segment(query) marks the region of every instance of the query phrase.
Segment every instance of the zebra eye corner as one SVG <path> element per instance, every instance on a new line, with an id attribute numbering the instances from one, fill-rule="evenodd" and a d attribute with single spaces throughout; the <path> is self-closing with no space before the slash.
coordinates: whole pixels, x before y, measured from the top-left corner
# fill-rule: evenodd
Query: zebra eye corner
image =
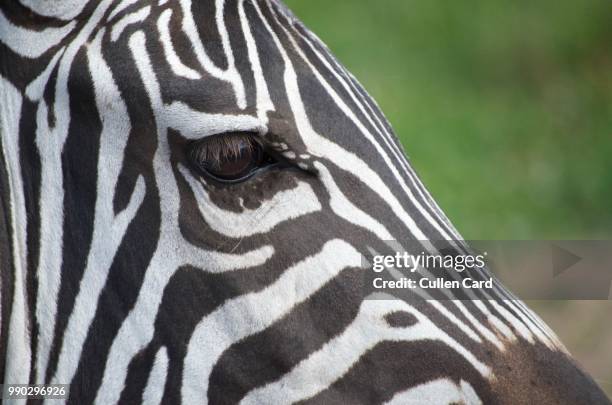
<path id="1" fill-rule="evenodd" d="M 278 163 L 272 156 L 268 154 L 258 135 L 251 133 L 243 133 L 239 132 L 215 135 L 188 144 L 187 155 L 191 165 L 199 174 L 206 178 L 224 184 L 232 184 L 244 182 L 259 172 Z"/>

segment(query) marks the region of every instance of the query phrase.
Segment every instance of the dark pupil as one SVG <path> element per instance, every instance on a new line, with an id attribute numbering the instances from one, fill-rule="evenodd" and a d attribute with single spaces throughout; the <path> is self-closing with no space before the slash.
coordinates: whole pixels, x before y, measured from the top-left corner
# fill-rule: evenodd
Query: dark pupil
<path id="1" fill-rule="evenodd" d="M 238 179 L 249 174 L 258 164 L 258 151 L 257 146 L 253 146 L 244 144 L 239 149 L 237 153 L 228 154 L 220 156 L 215 162 L 209 162 L 206 169 L 212 175 L 220 178 L 229 180 Z"/>

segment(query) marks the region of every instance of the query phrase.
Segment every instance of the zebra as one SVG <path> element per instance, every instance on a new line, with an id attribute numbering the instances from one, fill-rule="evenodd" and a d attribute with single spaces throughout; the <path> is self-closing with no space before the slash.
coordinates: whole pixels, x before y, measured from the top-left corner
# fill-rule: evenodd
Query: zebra
<path id="1" fill-rule="evenodd" d="M 69 384 L 68 404 L 164 403 L 321 404 L 493 404 L 610 404 L 596 383 L 577 365 L 551 329 L 499 284 L 493 292 L 474 291 L 467 301 L 437 293 L 372 298 L 363 287 L 364 256 L 394 252 L 391 242 L 411 241 L 433 251 L 430 241 L 449 240 L 458 251 L 466 250 L 461 237 L 417 177 L 387 119 L 356 79 L 334 58 L 328 48 L 278 0 L 6 0 L 0 6 L 0 238 L 0 380 L 6 384 Z"/>

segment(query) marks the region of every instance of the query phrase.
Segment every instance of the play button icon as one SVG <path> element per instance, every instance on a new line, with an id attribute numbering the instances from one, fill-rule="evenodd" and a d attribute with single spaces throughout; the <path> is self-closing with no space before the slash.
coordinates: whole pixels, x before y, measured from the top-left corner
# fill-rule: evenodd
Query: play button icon
<path id="1" fill-rule="evenodd" d="M 551 245 L 552 253 L 552 260 L 553 274 L 555 277 L 559 275 L 583 259 L 563 248 L 553 244 Z"/>

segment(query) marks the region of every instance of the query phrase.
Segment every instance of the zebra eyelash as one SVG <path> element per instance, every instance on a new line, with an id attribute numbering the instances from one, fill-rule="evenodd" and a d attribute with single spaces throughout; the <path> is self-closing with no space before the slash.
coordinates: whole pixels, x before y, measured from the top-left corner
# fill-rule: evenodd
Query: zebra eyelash
<path id="1" fill-rule="evenodd" d="M 204 139 L 196 141 L 190 144 L 188 155 L 191 160 L 199 164 L 206 162 L 212 162 L 217 164 L 224 159 L 236 157 L 245 152 L 251 152 L 256 148 L 266 149 L 266 146 L 259 136 L 253 133 L 243 132 L 237 132 L 233 133 L 227 133 L 211 136 Z"/>

